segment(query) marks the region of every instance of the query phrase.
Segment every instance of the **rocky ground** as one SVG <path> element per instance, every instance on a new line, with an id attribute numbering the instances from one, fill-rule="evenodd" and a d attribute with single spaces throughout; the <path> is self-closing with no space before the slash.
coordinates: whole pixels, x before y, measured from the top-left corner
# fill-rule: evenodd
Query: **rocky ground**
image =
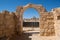
<path id="1" fill-rule="evenodd" d="M 39 27 L 37 28 L 24 28 L 22 29 L 26 32 L 23 32 L 29 35 L 28 38 L 31 40 L 60 40 L 60 35 L 50 36 L 40 36 L 40 28 Z"/>
<path id="2" fill-rule="evenodd" d="M 60 40 L 60 35 L 58 36 L 40 36 L 40 29 L 38 28 L 30 28 L 24 27 L 23 29 L 24 33 L 21 35 L 11 35 L 13 36 L 9 39 L 12 40 Z M 5 37 L 3 38 L 2 36 L 1 40 L 5 40 L 6 38 Z"/>

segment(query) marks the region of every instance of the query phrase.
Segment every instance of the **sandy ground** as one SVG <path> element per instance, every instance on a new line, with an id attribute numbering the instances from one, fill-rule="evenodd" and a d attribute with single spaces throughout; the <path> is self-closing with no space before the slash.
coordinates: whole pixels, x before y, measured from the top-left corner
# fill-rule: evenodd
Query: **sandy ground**
<path id="1" fill-rule="evenodd" d="M 23 26 L 23 31 L 24 31 L 23 35 L 18 36 L 20 35 L 15 35 L 10 39 L 15 40 L 60 40 L 60 35 L 50 36 L 40 36 L 40 29 L 38 28 L 24 27 Z"/>
<path id="2" fill-rule="evenodd" d="M 28 34 L 26 33 L 31 34 L 31 35 L 27 37 L 31 38 L 31 40 L 35 39 L 34 35 L 35 37 L 35 35 L 39 35 L 40 31 L 40 28 L 38 27 L 33 28 L 31 27 L 24 27 L 23 29 L 24 33 Z"/>
<path id="3" fill-rule="evenodd" d="M 39 27 L 35 28 L 24 27 L 23 30 L 25 31 L 23 32 L 29 35 L 28 38 L 30 38 L 30 40 L 60 40 L 60 36 L 40 36 L 40 31 Z"/>

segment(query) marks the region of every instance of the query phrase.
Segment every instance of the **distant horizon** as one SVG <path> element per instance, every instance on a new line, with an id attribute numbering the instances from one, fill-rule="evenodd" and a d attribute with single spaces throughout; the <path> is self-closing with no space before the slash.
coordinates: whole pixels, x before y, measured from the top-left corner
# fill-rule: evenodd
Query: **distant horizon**
<path id="1" fill-rule="evenodd" d="M 30 18 L 22 18 L 25 19 L 30 19 L 35 17 L 33 16 Z M 37 18 L 40 18 L 38 17 L 34 16 Z"/>

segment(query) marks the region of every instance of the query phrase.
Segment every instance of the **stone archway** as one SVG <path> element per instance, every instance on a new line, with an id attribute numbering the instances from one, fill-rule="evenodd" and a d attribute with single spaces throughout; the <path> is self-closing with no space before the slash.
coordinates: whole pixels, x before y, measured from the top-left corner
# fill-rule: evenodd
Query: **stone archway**
<path id="1" fill-rule="evenodd" d="M 53 24 L 54 22 L 53 23 L 52 22 L 47 22 L 47 20 L 51 19 L 51 20 L 55 20 L 53 19 L 54 17 L 52 19 L 50 18 L 47 19 L 47 16 L 50 16 L 50 17 L 54 15 L 51 15 L 51 13 L 49 14 L 49 12 L 46 11 L 46 9 L 42 5 L 28 4 L 29 5 L 23 6 L 22 8 L 20 5 L 19 7 L 18 6 L 16 11 L 18 16 L 19 15 L 19 23 L 18 23 L 20 27 L 18 27 L 21 34 L 23 32 L 23 13 L 26 9 L 28 9 L 28 8 L 35 8 L 38 12 L 40 14 L 40 18 L 39 19 L 40 19 L 39 26 L 40 27 L 40 35 L 43 36 L 45 35 L 46 36 L 54 35 L 55 32 L 53 32 L 53 33 L 50 31 L 50 32 L 46 32 L 49 29 L 50 30 L 48 27 L 48 25 L 50 25 L 52 23 Z M 53 26 L 54 27 L 54 25 Z M 51 16 L 50 16 L 51 15 Z M 46 27 L 47 27 L 47 28 Z M 52 34 L 51 34 L 52 33 Z"/>

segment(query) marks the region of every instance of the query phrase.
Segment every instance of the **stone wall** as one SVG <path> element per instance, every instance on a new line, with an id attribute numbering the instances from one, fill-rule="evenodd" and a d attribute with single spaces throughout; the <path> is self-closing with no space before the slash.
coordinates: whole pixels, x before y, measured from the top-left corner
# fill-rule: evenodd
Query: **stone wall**
<path id="1" fill-rule="evenodd" d="M 60 8 L 54 8 L 52 11 L 54 15 L 54 20 L 55 24 L 54 24 L 56 35 L 56 36 L 60 36 Z"/>
<path id="2" fill-rule="evenodd" d="M 26 4 L 28 5 L 21 7 L 23 6 L 17 7 L 17 10 L 16 11 L 19 16 L 19 20 L 20 26 L 21 31 L 24 31 L 22 30 L 23 26 L 23 14 L 25 10 L 29 8 L 33 8 L 37 10 L 40 16 L 39 18 L 40 22 L 39 20 L 40 33 L 41 36 L 51 36 L 55 35 L 54 22 L 54 16 L 52 12 L 47 12 L 45 8 L 41 5 L 30 4 Z"/>
<path id="3" fill-rule="evenodd" d="M 41 6 L 37 5 L 39 6 L 33 4 L 29 4 L 26 6 L 22 7 L 18 7 L 16 11 L 16 13 L 11 13 L 7 11 L 2 11 L 4 12 L 0 13 L 0 35 L 4 35 L 2 36 L 6 35 L 7 36 L 11 34 L 14 34 L 16 31 L 20 33 L 19 34 L 23 32 L 23 12 L 28 8 L 35 8 L 38 12 L 40 16 L 39 21 L 40 19 L 39 23 L 40 31 L 40 35 L 43 36 L 54 36 L 55 34 L 55 30 L 54 26 L 55 20 L 54 22 L 55 18 L 56 13 L 54 16 L 54 12 L 47 12 L 44 7 L 40 5 Z"/>
<path id="4" fill-rule="evenodd" d="M 6 36 L 10 36 L 15 33 L 16 29 L 15 31 L 17 24 L 17 18 L 15 14 L 16 13 L 11 13 L 7 11 L 2 11 L 4 12 L 0 13 L 0 37 Z"/>
<path id="5" fill-rule="evenodd" d="M 40 24 L 41 25 L 40 28 L 42 30 L 44 31 L 40 31 L 41 33 L 40 32 L 41 36 L 54 36 L 55 34 L 54 21 L 54 17 L 52 12 L 45 12 L 44 14 L 43 12 L 41 17 L 40 21 L 41 19 Z"/>

